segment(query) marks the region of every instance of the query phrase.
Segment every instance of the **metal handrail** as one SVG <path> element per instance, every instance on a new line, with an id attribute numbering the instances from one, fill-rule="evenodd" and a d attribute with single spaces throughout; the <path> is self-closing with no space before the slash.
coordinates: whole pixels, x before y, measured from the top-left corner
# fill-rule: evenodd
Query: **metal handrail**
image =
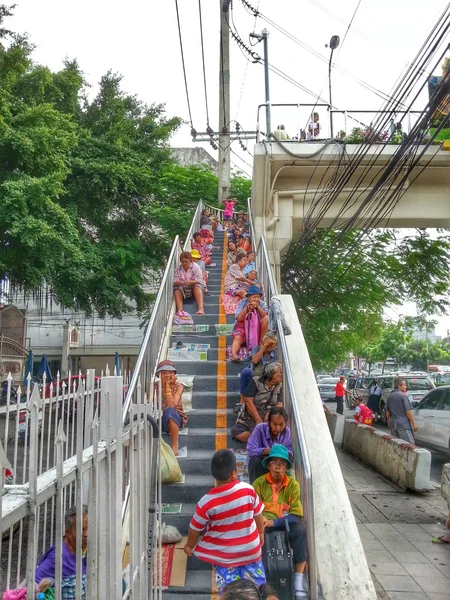
<path id="1" fill-rule="evenodd" d="M 181 250 L 179 236 L 176 236 L 172 246 L 168 260 L 153 308 L 143 341 L 136 363 L 123 405 L 122 416 L 124 425 L 128 417 L 129 407 L 136 392 L 139 380 L 141 388 L 148 389 L 148 382 L 144 381 L 140 381 L 141 377 L 141 372 L 150 346 L 154 346 L 152 342 L 156 342 L 159 349 L 162 339 L 152 340 L 152 334 L 154 333 L 155 325 L 158 321 L 160 325 L 163 318 L 163 327 L 165 331 L 167 318 L 173 303 L 173 281 L 169 281 L 169 275 L 173 276 L 173 268 Z M 166 313 L 165 318 L 159 314 L 159 308 L 166 299 L 168 285 L 170 288 L 170 306 L 166 306 Z M 156 370 L 156 360 L 155 363 L 151 368 Z"/>
<path id="2" fill-rule="evenodd" d="M 184 242 L 183 249 L 185 251 L 191 251 L 189 246 L 193 236 L 194 232 L 199 231 L 200 227 L 200 220 L 201 212 L 204 207 L 203 203 L 200 201 L 198 204 L 191 223 L 191 226 L 186 237 L 185 244 Z"/>
<path id="3" fill-rule="evenodd" d="M 317 582 L 318 578 L 317 567 L 317 559 L 315 539 L 313 492 L 313 482 L 311 466 L 303 429 L 301 423 L 292 371 L 290 366 L 288 352 L 284 333 L 281 321 L 277 320 L 277 327 L 278 338 L 284 373 L 284 392 L 286 400 L 285 404 L 291 415 L 292 429 L 295 433 L 293 440 L 298 441 L 301 463 L 300 478 L 302 482 L 302 498 L 306 516 L 305 520 L 306 524 L 308 551 L 308 565 L 310 585 L 310 596 L 312 600 L 317 600 Z M 278 293 L 276 282 L 270 263 L 268 252 L 264 236 L 259 241 L 257 252 L 258 270 L 258 279 L 263 283 L 267 300 Z M 251 202 L 249 198 L 248 203 L 249 223 L 252 239 L 254 238 L 253 220 L 251 210 Z"/>

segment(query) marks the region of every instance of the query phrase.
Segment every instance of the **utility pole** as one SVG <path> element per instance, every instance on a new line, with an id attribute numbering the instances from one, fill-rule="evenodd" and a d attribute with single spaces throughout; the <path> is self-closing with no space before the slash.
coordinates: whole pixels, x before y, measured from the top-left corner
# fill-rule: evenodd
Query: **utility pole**
<path id="1" fill-rule="evenodd" d="M 269 33 L 267 29 L 263 29 L 261 34 L 250 34 L 250 37 L 263 41 L 264 49 L 264 63 L 265 85 L 265 92 L 266 114 L 266 139 L 269 139 L 272 131 L 271 124 L 271 114 L 270 95 L 269 72 L 268 47 L 268 41 Z"/>
<path id="2" fill-rule="evenodd" d="M 219 80 L 219 121 L 218 125 L 219 137 L 219 154 L 218 177 L 218 199 L 219 203 L 223 200 L 229 197 L 230 183 L 230 64 L 229 43 L 230 39 L 228 21 L 229 16 L 230 0 L 219 0 L 221 21 Z"/>

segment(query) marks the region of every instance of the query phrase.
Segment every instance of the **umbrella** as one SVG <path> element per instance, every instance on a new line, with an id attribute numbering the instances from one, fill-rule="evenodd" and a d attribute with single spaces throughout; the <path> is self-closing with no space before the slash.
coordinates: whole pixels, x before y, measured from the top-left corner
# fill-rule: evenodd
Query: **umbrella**
<path id="1" fill-rule="evenodd" d="M 49 365 L 48 360 L 45 354 L 44 354 L 41 359 L 39 367 L 38 376 L 40 379 L 43 378 L 44 372 L 46 375 L 46 381 L 49 382 L 53 380 Z"/>
<path id="2" fill-rule="evenodd" d="M 119 376 L 120 376 L 119 358 L 119 356 L 118 352 L 115 352 L 115 367 L 116 375 Z"/>
<path id="3" fill-rule="evenodd" d="M 24 385 L 28 384 L 27 383 L 27 381 L 28 375 L 32 376 L 33 366 L 33 354 L 31 350 L 30 350 L 28 354 L 26 365 L 25 364 Z"/>

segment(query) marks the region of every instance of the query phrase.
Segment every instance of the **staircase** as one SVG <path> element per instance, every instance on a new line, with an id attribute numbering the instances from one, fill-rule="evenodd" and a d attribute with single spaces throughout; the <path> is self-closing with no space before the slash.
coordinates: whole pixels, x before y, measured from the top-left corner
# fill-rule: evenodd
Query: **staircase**
<path id="1" fill-rule="evenodd" d="M 175 525 L 183 536 L 187 535 L 189 526 L 197 501 L 215 485 L 210 472 L 211 459 L 216 450 L 228 447 L 244 447 L 244 445 L 232 441 L 229 432 L 236 417 L 232 409 L 239 400 L 239 376 L 243 365 L 226 361 L 226 347 L 233 341 L 231 336 L 217 335 L 215 324 L 234 323 L 234 316 L 225 314 L 221 302 L 221 296 L 226 268 L 226 234 L 216 233 L 214 243 L 220 249 L 212 251 L 212 262 L 216 265 L 207 268 L 209 274 L 208 293 L 205 297 L 205 315 L 195 315 L 195 304 L 185 303 L 185 309 L 192 314 L 195 324 L 209 324 L 209 332 L 172 333 L 171 341 L 185 344 L 200 343 L 210 344 L 206 361 L 174 361 L 179 376 L 195 374 L 192 397 L 192 411 L 188 413 L 187 434 L 179 437 L 179 448 L 187 446 L 187 457 L 178 459 L 185 478 L 183 483 L 163 484 L 163 503 L 182 503 L 181 513 L 174 515 L 164 515 L 164 523 Z M 163 592 L 164 600 L 179 599 L 182 593 L 184 599 L 210 600 L 213 589 L 213 578 L 211 565 L 194 557 L 188 557 L 185 587 L 171 587 Z"/>

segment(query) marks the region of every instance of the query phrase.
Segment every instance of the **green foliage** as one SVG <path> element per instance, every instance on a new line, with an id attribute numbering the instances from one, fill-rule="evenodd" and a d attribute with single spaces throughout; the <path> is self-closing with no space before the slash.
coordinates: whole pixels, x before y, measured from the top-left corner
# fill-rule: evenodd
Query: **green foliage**
<path id="1" fill-rule="evenodd" d="M 217 177 L 204 167 L 182 167 L 172 162 L 169 139 L 180 124 L 180 118 L 166 118 L 163 104 L 147 105 L 122 91 L 120 74 L 109 72 L 101 78 L 98 95 L 91 101 L 86 100 L 84 77 L 76 61 L 65 60 L 62 70 L 56 73 L 44 66 L 32 63 L 33 48 L 27 39 L 2 28 L 4 18 L 10 16 L 12 7 L 0 6 L 0 279 L 7 277 L 11 284 L 31 291 L 47 285 L 56 298 L 66 306 L 90 313 L 95 310 L 101 315 L 119 316 L 130 310 L 145 311 L 152 298 L 142 291 L 154 271 L 159 271 L 176 234 L 185 236 L 199 200 L 213 205 L 217 197 Z M 237 194 L 248 195 L 249 182 L 236 175 L 231 182 Z"/>
<path id="2" fill-rule="evenodd" d="M 294 243 L 283 259 L 282 268 L 283 291 L 293 295 L 312 361 L 316 369 L 331 369 L 353 352 L 373 362 L 395 355 L 395 349 L 406 341 L 409 329 L 386 326 L 383 320 L 384 307 L 400 305 L 407 300 L 416 302 L 419 312 L 426 315 L 446 312 L 449 305 L 450 271 L 449 238 L 442 234 L 436 239 L 432 239 L 427 232 L 419 231 L 417 235 L 397 240 L 396 230 L 373 231 L 360 241 L 360 232 L 354 229 L 344 233 L 337 230 L 318 230 L 311 242 L 304 247 Z"/>
<path id="3" fill-rule="evenodd" d="M 251 187 L 252 183 L 251 180 L 243 176 L 242 173 L 238 172 L 231 177 L 230 186 L 230 196 L 238 201 L 235 210 L 242 210 L 247 212 L 248 208 L 248 198 L 251 197 Z"/>
<path id="4" fill-rule="evenodd" d="M 162 200 L 161 181 L 165 170 L 170 164 L 169 138 L 180 123 L 180 119 L 166 119 L 162 105 L 145 105 L 121 90 L 121 77 L 109 72 L 101 79 L 99 92 L 92 102 L 83 101 L 84 89 L 83 75 L 75 61 L 66 61 L 62 70 L 56 73 L 32 62 L 32 47 L 26 39 L 15 35 L 8 43 L 0 43 L 0 192 L 2 209 L 0 213 L 0 277 L 8 277 L 11 284 L 31 290 L 47 284 L 58 300 L 68 307 L 118 316 L 135 306 L 140 311 L 145 310 L 151 298 L 142 291 L 151 269 L 159 269 L 170 245 L 156 218 L 148 208 L 156 197 Z M 9 11 L 0 10 L 0 24 Z"/>

